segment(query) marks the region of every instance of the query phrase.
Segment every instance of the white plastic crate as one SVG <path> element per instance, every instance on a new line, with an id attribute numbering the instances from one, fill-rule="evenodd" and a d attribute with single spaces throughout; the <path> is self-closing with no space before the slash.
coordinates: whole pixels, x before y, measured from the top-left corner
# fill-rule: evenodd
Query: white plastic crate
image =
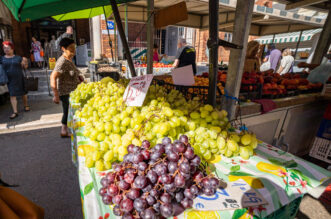
<path id="1" fill-rule="evenodd" d="M 310 156 L 315 158 L 326 162 L 331 164 L 331 140 L 328 140 L 323 138 L 315 137 L 312 148 L 310 151 Z"/>

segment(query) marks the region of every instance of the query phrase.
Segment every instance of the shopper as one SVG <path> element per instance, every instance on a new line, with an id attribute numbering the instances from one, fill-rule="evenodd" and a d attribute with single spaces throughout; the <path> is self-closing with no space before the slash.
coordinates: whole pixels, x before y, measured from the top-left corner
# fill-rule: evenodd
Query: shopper
<path id="1" fill-rule="evenodd" d="M 268 55 L 265 57 L 264 62 L 265 63 L 269 62 L 270 66 L 270 70 L 276 71 L 277 68 L 281 57 L 281 51 L 277 49 L 276 48 L 274 44 L 273 43 L 268 45 Z"/>
<path id="2" fill-rule="evenodd" d="M 7 75 L 8 79 L 8 84 L 7 84 L 10 96 L 11 106 L 12 104 L 13 113 L 10 117 L 10 119 L 14 119 L 18 116 L 17 103 L 17 96 L 23 96 L 24 111 L 27 112 L 31 110 L 28 104 L 27 92 L 25 88 L 24 83 L 23 68 L 28 68 L 28 60 L 24 57 L 16 56 L 14 53 L 14 44 L 8 41 L 3 41 L 3 48 L 5 55 L 1 58 L 1 62 L 4 70 Z"/>
<path id="3" fill-rule="evenodd" d="M 153 62 L 159 62 L 161 59 L 160 55 L 158 53 L 158 45 L 156 44 L 154 44 L 153 49 Z"/>
<path id="4" fill-rule="evenodd" d="M 62 52 L 62 49 L 60 45 L 60 41 L 64 38 L 74 39 L 73 38 L 73 30 L 72 26 L 67 26 L 66 28 L 66 32 L 61 35 L 59 35 L 61 36 L 57 38 L 56 42 L 56 46 L 58 51 Z"/>
<path id="5" fill-rule="evenodd" d="M 72 61 L 73 56 L 74 58 L 76 46 L 73 40 L 68 38 L 63 38 L 60 42 L 60 46 L 63 52 L 62 56 L 57 60 L 55 67 L 50 77 L 51 85 L 54 95 L 53 100 L 57 105 L 61 99 L 63 111 L 61 137 L 68 137 L 70 136 L 67 125 L 67 121 L 69 106 L 69 93 L 76 89 L 77 85 L 82 81 L 82 77 L 79 70 L 76 67 Z"/>
<path id="6" fill-rule="evenodd" d="M 281 74 L 281 75 L 286 73 L 290 72 L 290 71 L 292 67 L 294 62 L 294 58 L 293 58 L 291 50 L 289 48 L 285 48 L 283 52 L 282 53 L 282 57 L 279 68 L 278 67 L 277 73 Z"/>
<path id="7" fill-rule="evenodd" d="M 36 62 L 38 67 L 41 68 L 42 68 L 43 57 L 41 56 L 41 52 L 43 52 L 43 50 L 40 42 L 34 37 L 32 37 L 31 50 L 29 51 L 33 52 L 34 57 L 34 61 Z"/>
<path id="8" fill-rule="evenodd" d="M 196 73 L 196 63 L 195 61 L 196 57 L 196 53 L 195 49 L 191 46 L 187 45 L 186 40 L 182 38 L 178 40 L 178 50 L 177 50 L 175 62 L 174 61 L 173 67 L 181 67 L 185 66 L 192 65 L 194 76 Z"/>
<path id="9" fill-rule="evenodd" d="M 320 83 L 324 84 L 325 83 L 330 79 L 331 79 L 331 48 L 325 56 L 326 61 L 325 62 L 321 62 L 321 64 L 315 64 L 303 63 L 305 62 L 298 63 L 298 67 L 303 68 L 308 68 L 311 70 L 308 76 L 307 80 L 308 80 L 312 83 Z"/>
<path id="10" fill-rule="evenodd" d="M 53 35 L 51 36 L 50 45 L 50 57 L 53 58 L 58 58 L 57 53 L 58 53 L 56 43 L 56 39 L 55 35 Z"/>

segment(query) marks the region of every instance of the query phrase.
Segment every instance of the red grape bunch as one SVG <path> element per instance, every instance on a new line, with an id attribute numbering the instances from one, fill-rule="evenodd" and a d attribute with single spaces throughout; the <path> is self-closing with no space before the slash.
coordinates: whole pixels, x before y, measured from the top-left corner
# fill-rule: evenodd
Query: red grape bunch
<path id="1" fill-rule="evenodd" d="M 189 143 L 187 135 L 183 135 L 172 143 L 170 138 L 166 137 L 162 140 L 162 144 L 158 144 L 154 147 L 150 149 L 150 142 L 145 140 L 140 147 L 130 144 L 127 148 L 129 153 L 124 156 L 123 162 L 114 164 L 113 171 L 108 173 L 101 180 L 102 187 L 99 192 L 105 205 L 110 205 L 114 204 L 113 213 L 117 216 L 121 216 L 125 219 L 141 218 L 144 219 L 165 218 L 181 214 L 185 209 L 193 207 L 193 199 L 202 194 L 209 196 L 215 194 L 216 190 L 219 186 L 219 180 L 213 176 L 207 176 L 200 164 L 201 161 L 199 156 L 195 154 L 193 149 Z"/>

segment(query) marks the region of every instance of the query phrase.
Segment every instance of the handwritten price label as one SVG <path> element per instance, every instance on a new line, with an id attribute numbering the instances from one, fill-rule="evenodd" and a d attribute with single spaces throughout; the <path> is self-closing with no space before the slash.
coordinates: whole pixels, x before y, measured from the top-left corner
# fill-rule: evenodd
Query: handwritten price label
<path id="1" fill-rule="evenodd" d="M 208 196 L 202 195 L 197 197 L 194 201 L 193 208 L 197 210 L 204 211 L 230 210 L 243 208 L 257 206 L 264 204 L 267 204 L 266 200 L 258 193 L 253 189 L 244 181 L 240 179 L 234 182 L 230 182 L 226 188 L 218 189 L 216 193 L 212 196 Z"/>
<path id="2" fill-rule="evenodd" d="M 148 89 L 153 78 L 153 75 L 149 74 L 141 76 L 139 76 L 132 78 L 129 83 L 127 87 L 123 96 L 123 98 L 127 106 L 142 106 L 147 93 Z"/>

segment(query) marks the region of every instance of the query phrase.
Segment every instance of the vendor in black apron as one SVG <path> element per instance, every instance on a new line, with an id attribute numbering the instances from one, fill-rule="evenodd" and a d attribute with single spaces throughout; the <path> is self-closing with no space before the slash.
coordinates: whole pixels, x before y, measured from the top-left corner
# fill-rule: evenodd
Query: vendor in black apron
<path id="1" fill-rule="evenodd" d="M 194 76 L 196 73 L 196 62 L 195 64 L 196 56 L 196 52 L 194 48 L 193 47 L 186 44 L 186 40 L 181 38 L 181 39 L 178 40 L 178 50 L 177 50 L 175 62 L 174 61 L 173 67 L 181 67 L 189 65 L 192 65 Z"/>

